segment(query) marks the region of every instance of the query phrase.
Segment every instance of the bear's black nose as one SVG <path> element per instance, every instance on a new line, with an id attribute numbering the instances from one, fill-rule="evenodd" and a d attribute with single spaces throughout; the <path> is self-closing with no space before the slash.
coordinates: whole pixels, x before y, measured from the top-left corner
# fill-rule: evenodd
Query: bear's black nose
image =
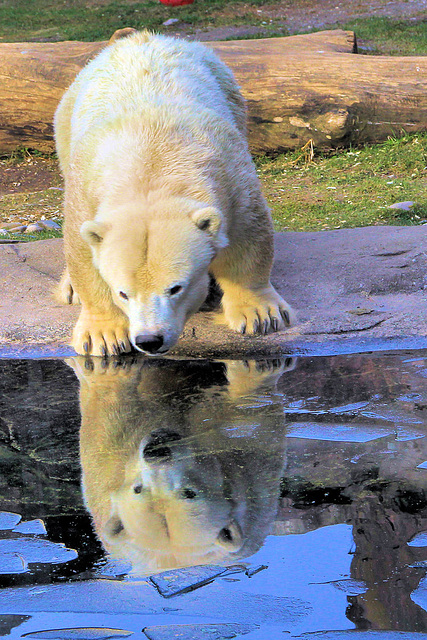
<path id="1" fill-rule="evenodd" d="M 135 337 L 135 345 L 140 349 L 148 353 L 152 354 L 157 353 L 162 346 L 163 346 L 164 340 L 162 335 L 141 334 Z"/>
<path id="2" fill-rule="evenodd" d="M 165 462 L 170 460 L 172 456 L 172 452 L 169 445 L 180 440 L 181 436 L 177 433 L 166 429 L 160 429 L 152 433 L 148 442 L 143 449 L 142 452 L 143 457 L 146 462 Z"/>

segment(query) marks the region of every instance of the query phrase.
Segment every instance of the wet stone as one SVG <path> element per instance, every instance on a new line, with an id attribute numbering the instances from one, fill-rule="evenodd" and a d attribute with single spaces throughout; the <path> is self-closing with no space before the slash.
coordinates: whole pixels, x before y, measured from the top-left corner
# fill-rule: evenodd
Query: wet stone
<path id="1" fill-rule="evenodd" d="M 344 592 L 348 596 L 355 596 L 360 595 L 365 593 L 368 589 L 367 585 L 362 581 L 355 580 L 351 579 L 345 579 L 331 582 L 330 584 L 340 591 Z"/>
<path id="2" fill-rule="evenodd" d="M 268 569 L 268 566 L 266 565 L 259 565 L 257 566 L 248 568 L 245 572 L 246 575 L 250 578 L 260 572 L 266 569 Z"/>
<path id="3" fill-rule="evenodd" d="M 27 565 L 23 558 L 19 555 L 14 553 L 6 554 L 0 553 L 0 575 L 6 575 L 26 573 L 27 569 Z"/>
<path id="4" fill-rule="evenodd" d="M 13 528 L 13 532 L 18 533 L 25 535 L 46 535 L 46 529 L 42 520 L 40 519 L 35 519 L 30 521 L 22 522 L 20 524 Z"/>
<path id="5" fill-rule="evenodd" d="M 202 566 L 197 566 L 169 571 L 164 572 L 150 577 L 150 581 L 155 585 L 159 592 L 164 597 L 169 597 L 199 588 L 211 582 L 217 577 L 227 572 L 227 568 L 213 565 L 211 566 Z"/>
<path id="6" fill-rule="evenodd" d="M 68 562 L 77 558 L 78 556 L 77 552 L 72 549 L 67 549 L 62 543 L 54 543 L 47 540 L 43 540 L 32 538 L 16 538 L 14 539 L 4 539 L 0 540 L 0 554 L 4 555 L 17 554 L 22 557 L 26 563 L 37 563 L 58 564 Z"/>
<path id="7" fill-rule="evenodd" d="M 20 637 L 33 638 L 40 640 L 112 640 L 118 638 L 125 638 L 134 634 L 128 631 L 119 629 L 99 628 L 92 627 L 90 628 L 74 628 L 50 630 L 45 630 L 27 633 Z"/>
<path id="8" fill-rule="evenodd" d="M 288 437 L 299 438 L 314 440 L 321 440 L 339 442 L 346 442 L 365 443 L 394 434 L 394 428 L 357 424 L 356 426 L 322 423 L 302 422 L 304 423 L 294 423 L 288 426 Z"/>
<path id="9" fill-rule="evenodd" d="M 356 637 L 359 640 L 425 640 L 427 634 L 423 633 L 402 631 L 390 631 L 386 630 L 374 631 L 349 630 L 347 631 L 333 631 L 306 633 L 298 636 L 299 640 L 355 640 Z"/>
<path id="10" fill-rule="evenodd" d="M 249 633 L 258 627 L 254 625 L 236 624 L 231 623 L 229 624 L 221 624 L 211 625 L 207 624 L 173 625 L 165 625 L 153 627 L 146 627 L 143 631 L 146 636 L 149 640 L 225 640 L 235 638 Z"/>
<path id="11" fill-rule="evenodd" d="M 30 616 L 17 615 L 9 614 L 0 615 L 0 637 L 10 635 L 11 631 L 15 628 L 21 625 L 25 622 L 30 619 Z"/>
<path id="12" fill-rule="evenodd" d="M 421 532 L 415 536 L 408 542 L 408 546 L 413 547 L 427 547 L 427 531 L 423 532 Z"/>
<path id="13" fill-rule="evenodd" d="M 18 514 L 10 512 L 0 512 L 0 531 L 9 530 L 13 529 L 21 520 L 21 516 Z"/>
<path id="14" fill-rule="evenodd" d="M 106 563 L 99 566 L 96 570 L 95 575 L 98 577 L 108 579 L 115 579 L 120 578 L 128 574 L 132 569 L 132 565 L 130 561 L 121 560 L 117 559 L 109 559 Z"/>

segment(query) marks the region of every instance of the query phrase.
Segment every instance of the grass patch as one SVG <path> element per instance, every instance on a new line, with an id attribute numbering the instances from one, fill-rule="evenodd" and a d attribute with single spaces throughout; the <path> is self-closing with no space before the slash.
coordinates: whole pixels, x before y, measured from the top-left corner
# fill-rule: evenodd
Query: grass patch
<path id="1" fill-rule="evenodd" d="M 310 231 L 367 226 L 379 224 L 421 224 L 427 220 L 427 134 L 410 136 L 400 139 L 391 139 L 381 144 L 363 147 L 359 149 L 341 150 L 328 154 L 315 155 L 311 162 L 305 161 L 306 155 L 298 151 L 281 155 L 273 159 L 266 157 L 258 158 L 256 162 L 264 192 L 271 207 L 276 230 Z M 389 208 L 394 202 L 413 201 L 417 204 L 408 212 Z"/>
<path id="2" fill-rule="evenodd" d="M 59 190 L 49 188 L 44 190 L 30 193 L 25 193 L 7 194 L 0 197 L 0 220 L 4 222 L 16 222 L 18 227 L 20 222 L 24 220 L 27 224 L 40 220 L 44 215 L 46 219 L 57 219 L 61 217 L 62 213 L 62 208 L 63 192 Z"/>
<path id="3" fill-rule="evenodd" d="M 55 238 L 60 238 L 63 236 L 62 229 L 60 230 L 44 231 L 32 234 L 28 234 L 8 233 L 4 235 L 0 235 L 0 243 L 6 243 L 11 241 L 20 242 L 32 242 L 38 240 L 43 240 Z"/>
<path id="4" fill-rule="evenodd" d="M 129 25 L 139 29 L 146 28 L 157 31 L 163 31 L 163 22 L 172 17 L 177 17 L 180 21 L 193 26 L 200 27 L 258 23 L 251 8 L 265 5 L 267 0 L 235 0 L 230 4 L 229 0 L 199 0 L 193 5 L 174 8 L 163 5 L 157 0 L 148 0 L 137 2 L 105 2 L 101 0 L 83 3 L 79 0 L 70 0 L 65 3 L 57 0 L 4 0 L 0 7 L 0 37 L 8 41 L 21 41 L 39 39 L 92 41 L 108 39 L 115 30 Z"/>
<path id="5" fill-rule="evenodd" d="M 358 19 L 352 20 L 344 23 L 341 27 L 355 32 L 358 40 L 361 44 L 361 50 L 365 53 L 373 55 L 412 56 L 423 55 L 427 55 L 427 20 L 414 21 L 408 20 L 404 21 L 383 17 L 369 17 L 371 18 Z"/>

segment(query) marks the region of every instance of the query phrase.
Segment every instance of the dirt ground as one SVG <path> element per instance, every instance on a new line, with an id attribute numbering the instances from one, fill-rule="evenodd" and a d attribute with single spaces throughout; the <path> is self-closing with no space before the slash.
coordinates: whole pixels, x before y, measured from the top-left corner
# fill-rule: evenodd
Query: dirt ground
<path id="1" fill-rule="evenodd" d="M 0 223 L 27 223 L 42 216 L 60 218 L 61 188 L 61 179 L 55 159 L 24 154 L 21 158 L 0 158 Z M 314 29 L 326 29 L 337 23 L 343 23 L 352 19 L 371 16 L 381 16 L 414 21 L 427 19 L 427 0 L 405 1 L 358 0 L 351 2 L 336 0 L 284 0 L 270 5 L 264 5 L 260 8 L 241 5 L 241 10 L 250 11 L 262 16 L 266 25 L 273 20 L 277 26 L 283 17 L 283 25 L 292 33 Z M 263 32 L 263 26 L 214 27 L 194 32 L 191 26 L 179 23 L 167 30 L 169 34 L 203 41 L 250 37 Z M 237 7 L 231 3 L 230 11 L 236 15 Z"/>

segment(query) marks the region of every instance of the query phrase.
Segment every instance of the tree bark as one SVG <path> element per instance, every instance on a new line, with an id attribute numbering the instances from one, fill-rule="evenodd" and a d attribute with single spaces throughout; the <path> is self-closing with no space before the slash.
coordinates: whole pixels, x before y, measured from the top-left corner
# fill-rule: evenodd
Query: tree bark
<path id="1" fill-rule="evenodd" d="M 273 39 L 208 43 L 233 71 L 248 103 L 249 142 L 253 153 L 269 153 L 301 147 L 311 140 L 315 147 L 326 148 L 380 141 L 392 135 L 425 130 L 427 125 L 427 57 L 387 57 L 357 55 L 354 33 L 338 30 Z M 57 43 L 0 43 L 0 153 L 10 152 L 20 146 L 49 151 L 54 148 L 52 119 L 55 109 L 64 91 L 70 84 L 80 69 L 108 43 L 61 42 Z"/>

